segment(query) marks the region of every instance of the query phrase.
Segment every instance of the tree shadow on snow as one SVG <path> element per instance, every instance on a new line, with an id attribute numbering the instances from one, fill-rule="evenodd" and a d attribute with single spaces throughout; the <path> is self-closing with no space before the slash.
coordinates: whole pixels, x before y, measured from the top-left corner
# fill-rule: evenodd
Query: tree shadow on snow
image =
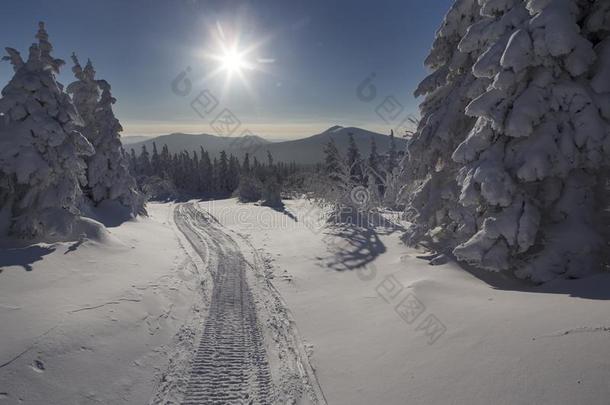
<path id="1" fill-rule="evenodd" d="M 343 212 L 330 218 L 328 227 L 324 239 L 335 253 L 330 257 L 318 259 L 325 261 L 327 266 L 337 271 L 354 270 L 367 266 L 387 250 L 379 235 L 389 235 L 398 231 L 405 231 L 402 227 L 388 220 L 378 213 L 357 213 Z"/>
<path id="2" fill-rule="evenodd" d="M 84 240 L 85 239 L 81 239 L 77 241 L 76 241 L 69 246 L 68 247 L 64 253 L 64 255 L 74 252 L 83 244 Z"/>
<path id="3" fill-rule="evenodd" d="M 32 271 L 32 265 L 37 262 L 43 259 L 43 257 L 53 252 L 56 248 L 54 246 L 30 245 L 32 246 L 8 248 L 0 248 L 0 274 L 6 267 L 15 266 L 19 266 L 28 271 Z"/>
<path id="4" fill-rule="evenodd" d="M 439 265 L 451 262 L 493 288 L 499 290 L 543 294 L 559 294 L 586 299 L 601 300 L 610 300 L 610 275 L 607 271 L 579 279 L 557 279 L 541 284 L 535 284 L 526 280 L 519 279 L 510 272 L 494 272 L 474 267 L 459 261 L 450 252 L 431 242 L 419 244 L 433 253 L 418 256 L 419 259 L 426 260 L 432 265 Z"/>
<path id="5" fill-rule="evenodd" d="M 287 210 L 285 206 L 283 204 L 280 206 L 266 206 L 268 207 L 275 211 L 283 214 L 295 222 L 298 222 L 298 218 L 291 212 Z"/>
<path id="6" fill-rule="evenodd" d="M 549 282 L 537 287 L 533 292 L 563 294 L 575 297 L 599 300 L 610 300 L 610 274 L 606 273 L 602 273 L 580 279 L 572 280 L 556 280 Z"/>

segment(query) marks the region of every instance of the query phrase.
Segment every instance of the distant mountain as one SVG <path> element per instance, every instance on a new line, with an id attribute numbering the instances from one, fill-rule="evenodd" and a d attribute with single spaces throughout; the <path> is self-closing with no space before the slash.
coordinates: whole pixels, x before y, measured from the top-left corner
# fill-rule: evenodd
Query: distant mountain
<path id="1" fill-rule="evenodd" d="M 207 134 L 193 135 L 178 133 L 160 136 L 125 146 L 127 150 L 133 148 L 139 154 L 143 144 L 147 146 L 148 152 L 152 151 L 152 143 L 156 143 L 159 151 L 165 143 L 172 153 L 185 150 L 190 151 L 198 151 L 202 147 L 209 152 L 211 157 L 217 156 L 223 150 L 242 159 L 246 152 L 260 161 L 266 161 L 268 150 L 276 162 L 295 162 L 301 164 L 312 164 L 324 161 L 323 148 L 332 138 L 341 154 L 345 154 L 347 150 L 350 132 L 352 134 L 362 156 L 366 157 L 370 153 L 371 139 L 375 139 L 379 155 L 386 153 L 389 147 L 389 136 L 358 128 L 335 126 L 323 132 L 306 138 L 296 140 L 277 142 L 270 142 L 258 136 L 238 137 L 221 137 Z M 406 143 L 405 139 L 397 137 L 395 141 L 398 150 L 404 150 Z"/>
<path id="2" fill-rule="evenodd" d="M 199 152 L 201 146 L 209 153 L 211 157 L 217 156 L 223 149 L 228 153 L 236 154 L 240 149 L 240 145 L 264 145 L 270 142 L 260 137 L 253 135 L 246 136 L 241 138 L 237 137 L 223 137 L 206 134 L 195 134 L 173 133 L 172 134 L 159 136 L 125 146 L 127 150 L 133 148 L 139 154 L 143 145 L 146 145 L 148 151 L 152 153 L 153 143 L 156 143 L 159 152 L 164 144 L 166 144 L 170 152 L 174 153 L 186 150 L 190 152 L 195 151 Z"/>
<path id="3" fill-rule="evenodd" d="M 122 136 L 121 139 L 123 145 L 129 145 L 147 140 L 152 138 L 155 136 L 146 136 L 134 135 L 132 136 Z"/>
<path id="4" fill-rule="evenodd" d="M 378 153 L 383 154 L 387 152 L 389 147 L 389 136 L 359 128 L 353 127 L 348 127 L 334 126 L 321 133 L 306 138 L 290 141 L 280 142 L 262 146 L 256 153 L 258 159 L 265 158 L 268 149 L 271 152 L 275 160 L 287 162 L 294 161 L 301 164 L 322 162 L 324 158 L 323 151 L 326 144 L 332 139 L 335 143 L 340 153 L 345 156 L 348 146 L 350 132 L 353 137 L 362 157 L 366 158 L 370 152 L 371 143 L 371 139 L 374 139 L 377 147 Z M 402 138 L 396 137 L 395 142 L 398 150 L 404 150 L 406 146 L 406 140 Z"/>

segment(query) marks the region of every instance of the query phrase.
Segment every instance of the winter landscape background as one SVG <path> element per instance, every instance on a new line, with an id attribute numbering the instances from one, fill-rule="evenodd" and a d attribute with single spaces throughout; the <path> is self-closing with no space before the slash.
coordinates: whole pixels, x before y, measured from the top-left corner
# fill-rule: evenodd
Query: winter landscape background
<path id="1" fill-rule="evenodd" d="M 444 0 L 427 6 L 414 1 L 355 2 L 129 1 L 48 3 L 34 0 L 8 3 L 0 24 L 4 48 L 0 109 L 0 402 L 10 404 L 144 403 L 157 404 L 444 404 L 605 404 L 610 394 L 610 311 L 610 2 L 603 0 Z"/>

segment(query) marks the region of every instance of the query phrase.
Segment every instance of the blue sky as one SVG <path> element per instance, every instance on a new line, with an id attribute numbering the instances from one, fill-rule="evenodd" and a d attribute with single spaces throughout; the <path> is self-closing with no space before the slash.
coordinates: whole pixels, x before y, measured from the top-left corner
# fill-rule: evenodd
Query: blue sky
<path id="1" fill-rule="evenodd" d="M 172 132 L 213 133 L 210 123 L 215 112 L 227 107 L 241 123 L 241 127 L 266 137 L 288 139 L 317 133 L 333 125 L 353 125 L 388 133 L 406 114 L 417 112 L 417 102 L 411 92 L 426 73 L 423 62 L 442 19 L 452 0 L 312 1 L 233 1 L 161 0 L 51 1 L 5 0 L 0 18 L 0 36 L 3 45 L 16 48 L 25 54 L 34 37 L 39 19 L 45 21 L 56 55 L 68 62 L 58 78 L 64 85 L 72 81 L 70 54 L 74 50 L 83 61 L 90 57 L 100 77 L 110 82 L 117 101 L 115 111 L 125 130 L 124 135 L 168 133 Z M 210 75 L 219 68 L 219 62 L 208 55 L 219 53 L 219 42 L 232 42 L 239 37 L 238 50 L 254 48 L 244 57 L 252 68 L 243 71 L 243 81 L 234 73 L 229 83 L 226 70 Z M 189 103 L 205 89 L 218 100 L 218 108 L 204 117 L 198 116 Z M 171 82 L 188 67 L 192 90 L 184 97 L 172 92 Z M 376 97 L 367 102 L 356 96 L 358 86 L 373 72 Z M 384 103 L 386 122 L 375 110 L 390 95 L 401 105 L 389 110 Z M 10 65 L 4 62 L 0 67 L 0 80 L 5 84 L 13 73 Z M 219 28 L 225 36 L 219 41 Z"/>

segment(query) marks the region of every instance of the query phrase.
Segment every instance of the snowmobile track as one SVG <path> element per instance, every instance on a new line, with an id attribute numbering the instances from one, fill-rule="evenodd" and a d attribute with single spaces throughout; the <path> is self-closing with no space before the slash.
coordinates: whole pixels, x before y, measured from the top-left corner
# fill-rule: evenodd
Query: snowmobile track
<path id="1" fill-rule="evenodd" d="M 213 276 L 214 283 L 209 313 L 204 323 L 204 331 L 193 363 L 183 404 L 272 404 L 272 380 L 260 325 L 257 321 L 256 311 L 253 297 L 246 280 L 245 270 L 247 263 L 236 242 L 218 227 L 214 219 L 196 209 L 192 203 L 180 204 L 175 211 L 175 222 L 197 252 L 214 269 Z"/>

